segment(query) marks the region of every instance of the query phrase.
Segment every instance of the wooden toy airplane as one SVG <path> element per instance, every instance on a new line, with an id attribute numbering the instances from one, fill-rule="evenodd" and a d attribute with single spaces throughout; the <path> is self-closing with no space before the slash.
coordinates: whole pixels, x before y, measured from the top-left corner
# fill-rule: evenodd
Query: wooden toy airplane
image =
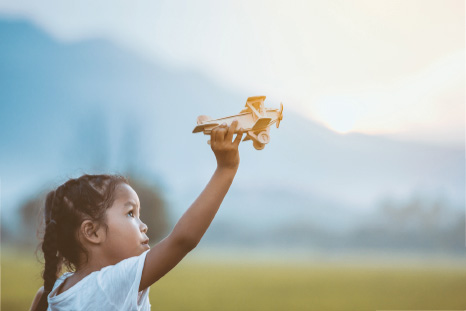
<path id="1" fill-rule="evenodd" d="M 252 140 L 254 148 L 261 151 L 270 140 L 270 126 L 275 123 L 278 129 L 280 122 L 283 118 L 283 105 L 280 103 L 280 109 L 272 109 L 264 107 L 264 101 L 267 96 L 256 96 L 247 98 L 245 108 L 239 114 L 217 119 L 212 119 L 211 117 L 203 115 L 198 116 L 197 121 L 197 126 L 194 128 L 193 133 L 197 133 L 203 131 L 205 135 L 210 135 L 213 128 L 214 128 L 225 122 L 229 126 L 236 119 L 238 122 L 236 133 L 238 132 L 238 129 L 242 128 L 246 136 L 242 141 Z M 210 139 L 207 143 L 210 144 Z"/>

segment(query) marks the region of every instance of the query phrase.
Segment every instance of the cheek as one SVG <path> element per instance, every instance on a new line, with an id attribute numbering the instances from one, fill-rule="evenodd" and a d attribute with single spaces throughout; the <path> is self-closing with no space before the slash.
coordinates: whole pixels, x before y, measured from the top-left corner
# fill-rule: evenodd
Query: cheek
<path id="1" fill-rule="evenodd" d="M 125 216 L 120 216 L 116 217 L 112 217 L 108 222 L 109 229 L 110 228 L 111 228 L 115 231 L 117 231 L 125 225 Z"/>
<path id="2" fill-rule="evenodd" d="M 124 234 L 125 228 L 127 228 L 129 224 L 129 221 L 125 220 L 124 216 L 122 217 L 116 217 L 112 219 L 112 220 L 108 222 L 108 237 L 112 240 L 118 239 L 125 235 Z"/>
<path id="3" fill-rule="evenodd" d="M 126 216 L 121 217 L 113 220 L 109 225 L 109 238 L 114 241 L 118 243 L 118 240 L 127 240 L 133 237 L 138 237 L 137 233 L 139 233 L 139 227 L 136 221 L 130 217 Z"/>

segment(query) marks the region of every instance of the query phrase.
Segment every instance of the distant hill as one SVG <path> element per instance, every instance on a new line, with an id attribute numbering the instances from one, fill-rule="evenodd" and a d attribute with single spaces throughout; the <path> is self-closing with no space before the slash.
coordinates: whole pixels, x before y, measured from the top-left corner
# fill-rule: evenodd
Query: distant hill
<path id="1" fill-rule="evenodd" d="M 173 220 L 177 219 L 203 189 L 215 167 L 215 159 L 204 135 L 191 133 L 198 115 L 207 114 L 216 117 L 234 114 L 241 110 L 248 96 L 268 94 L 247 94 L 229 89 L 193 71 L 173 68 L 148 61 L 108 41 L 96 39 L 73 43 L 62 43 L 52 38 L 28 22 L 17 20 L 0 20 L 0 126 L 1 134 L 0 170 L 2 181 L 2 222 L 6 221 L 5 211 L 13 211 L 22 199 L 48 184 L 58 184 L 68 177 L 85 172 L 122 172 L 130 170 L 160 180 L 170 201 Z M 464 150 L 416 143 L 398 142 L 381 137 L 358 134 L 339 135 L 292 111 L 284 104 L 284 118 L 279 129 L 271 128 L 271 141 L 263 151 L 256 151 L 248 141 L 241 145 L 241 165 L 236 179 L 206 239 L 213 242 L 221 234 L 233 237 L 267 235 L 297 223 L 313 225 L 316 231 L 342 232 L 356 230 L 386 198 L 408 198 L 414 193 L 432 200 L 441 197 L 452 209 L 461 210 L 464 206 L 465 177 Z M 279 103 L 265 101 L 268 106 L 278 107 Z"/>

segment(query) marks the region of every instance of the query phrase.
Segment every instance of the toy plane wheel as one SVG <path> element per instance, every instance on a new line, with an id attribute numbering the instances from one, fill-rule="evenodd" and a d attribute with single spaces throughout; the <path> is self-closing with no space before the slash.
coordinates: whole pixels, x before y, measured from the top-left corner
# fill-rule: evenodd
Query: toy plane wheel
<path id="1" fill-rule="evenodd" d="M 266 145 L 254 140 L 253 143 L 253 145 L 256 150 L 260 150 L 264 149 L 265 146 Z"/>
<path id="2" fill-rule="evenodd" d="M 268 131 L 264 131 L 260 132 L 257 136 L 257 140 L 258 138 L 259 143 L 263 144 L 267 144 L 270 140 L 270 137 L 268 133 L 266 132 Z"/>

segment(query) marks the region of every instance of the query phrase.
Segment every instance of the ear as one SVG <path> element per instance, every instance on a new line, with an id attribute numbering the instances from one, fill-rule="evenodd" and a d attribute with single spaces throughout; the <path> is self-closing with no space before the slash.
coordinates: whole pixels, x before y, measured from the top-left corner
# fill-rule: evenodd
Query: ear
<path id="1" fill-rule="evenodd" d="M 86 220 L 84 221 L 83 221 L 80 227 L 80 233 L 85 240 L 85 241 L 89 242 L 93 244 L 99 244 L 105 240 L 105 231 L 103 227 L 104 226 L 99 225 L 91 220 Z"/>

